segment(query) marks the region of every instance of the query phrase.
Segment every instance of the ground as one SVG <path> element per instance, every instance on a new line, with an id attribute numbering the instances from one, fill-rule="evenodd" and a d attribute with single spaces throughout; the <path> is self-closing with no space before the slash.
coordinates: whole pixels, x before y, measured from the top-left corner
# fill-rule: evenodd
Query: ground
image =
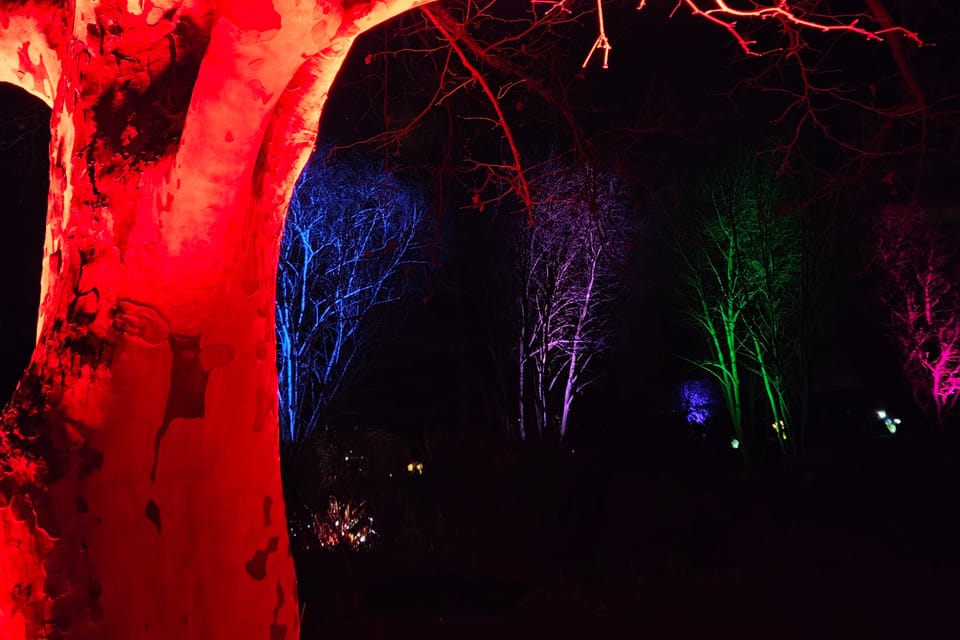
<path id="1" fill-rule="evenodd" d="M 741 637 L 829 637 L 875 633 L 925 637 L 951 623 L 958 588 L 954 582 L 960 562 L 955 543 L 960 527 L 952 511 L 960 473 L 956 443 L 907 437 L 863 440 L 854 450 L 826 452 L 789 464 L 770 463 L 747 474 L 695 446 L 660 457 L 625 447 L 500 452 L 478 445 L 475 436 L 461 449 L 448 445 L 401 493 L 408 504 L 393 534 L 383 527 L 380 542 L 366 553 L 301 553 L 298 558 L 305 638 L 349 636 L 366 638 L 597 637 L 623 630 L 638 635 L 655 631 L 680 637 L 736 631 Z"/>

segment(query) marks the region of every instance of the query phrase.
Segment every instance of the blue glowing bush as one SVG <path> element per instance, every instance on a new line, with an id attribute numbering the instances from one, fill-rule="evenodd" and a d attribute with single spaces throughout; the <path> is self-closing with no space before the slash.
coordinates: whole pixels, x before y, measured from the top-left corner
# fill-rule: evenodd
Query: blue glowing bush
<path id="1" fill-rule="evenodd" d="M 685 381 L 679 385 L 678 390 L 679 411 L 683 415 L 690 426 L 697 426 L 703 428 L 707 426 L 714 410 L 720 401 L 719 391 L 716 384 L 709 380 L 703 379 L 694 379 Z"/>

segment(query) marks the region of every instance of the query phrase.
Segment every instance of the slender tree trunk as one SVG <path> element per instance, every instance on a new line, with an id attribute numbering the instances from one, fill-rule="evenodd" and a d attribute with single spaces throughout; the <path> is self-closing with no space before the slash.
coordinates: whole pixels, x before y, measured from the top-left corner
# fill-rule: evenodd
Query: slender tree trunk
<path id="1" fill-rule="evenodd" d="M 521 334 L 519 342 L 518 350 L 518 423 L 519 433 L 521 440 L 526 440 L 525 409 L 525 369 L 527 356 L 525 346 L 525 337 L 524 332 L 521 328 Z"/>
<path id="2" fill-rule="evenodd" d="M 314 144 L 320 107 L 356 33 L 414 5 L 414 0 L 317 8 L 296 2 L 124 2 L 109 0 L 56 3 L 0 1 L 0 80 L 17 83 L 52 105 L 51 178 L 38 339 L 31 362 L 3 416 L 0 434 L 0 638 L 9 639 L 295 639 L 299 632 L 295 577 L 289 552 L 279 465 L 274 320 L 277 256 L 283 217 L 294 183 Z"/>
<path id="3" fill-rule="evenodd" d="M 573 337 L 573 346 L 569 362 L 564 391 L 560 429 L 560 438 L 563 439 L 567 430 L 569 413 L 573 400 L 576 383 L 579 376 L 578 363 L 578 354 L 586 320 L 593 302 L 593 292 L 596 279 L 596 271 L 599 258 L 599 253 L 603 249 L 598 249 L 592 256 L 589 278 L 586 290 L 584 293 Z"/>
<path id="4" fill-rule="evenodd" d="M 725 332 L 725 343 L 729 358 L 729 377 L 728 406 L 735 435 L 739 442 L 739 449 L 745 465 L 749 460 L 748 446 L 743 427 L 743 417 L 741 393 L 741 382 L 739 376 L 739 368 L 737 354 L 738 349 L 735 334 L 736 326 L 735 321 L 725 320 L 724 326 Z"/>
<path id="5" fill-rule="evenodd" d="M 773 383 L 773 374 L 765 360 L 762 347 L 756 335 L 751 335 L 754 349 L 754 353 L 759 369 L 759 376 L 763 383 L 765 395 L 771 411 L 772 425 L 779 449 L 783 455 L 787 455 L 786 436 L 786 429 L 793 426 L 787 423 L 783 410 L 782 394 Z"/>

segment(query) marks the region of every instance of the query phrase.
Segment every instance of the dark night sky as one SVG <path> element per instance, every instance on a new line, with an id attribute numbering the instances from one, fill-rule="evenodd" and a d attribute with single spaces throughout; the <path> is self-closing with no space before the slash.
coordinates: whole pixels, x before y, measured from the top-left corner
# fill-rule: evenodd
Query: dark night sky
<path id="1" fill-rule="evenodd" d="M 634 177 L 643 202 L 667 201 L 676 187 L 729 148 L 741 144 L 771 145 L 783 131 L 769 125 L 776 112 L 776 97 L 768 92 L 744 90 L 730 99 L 724 94 L 739 79 L 759 70 L 765 61 L 743 60 L 724 32 L 685 15 L 665 20 L 672 3 L 652 3 L 643 13 L 612 3 L 608 11 L 608 29 L 614 48 L 610 71 L 603 72 L 596 63 L 571 85 L 584 130 Z M 356 396 L 360 401 L 393 386 L 392 402 L 424 403 L 438 422 L 456 407 L 431 405 L 422 387 L 479 395 L 478 379 L 490 372 L 469 366 L 470 353 L 485 359 L 482 320 L 470 307 L 483 304 L 478 291 L 483 282 L 484 218 L 475 212 L 455 212 L 447 217 L 447 238 L 453 239 L 431 304 L 411 305 L 405 315 L 410 320 L 391 345 L 398 362 L 366 377 Z M 0 394 L 10 393 L 33 340 L 43 233 L 47 134 L 42 130 L 47 113 L 37 101 L 11 87 L 0 85 L 0 211 L 5 225 L 0 235 L 4 297 L 0 318 Z M 960 22 L 949 0 L 902 1 L 896 14 L 934 45 L 911 54 L 934 110 L 942 113 L 930 125 L 931 137 L 922 183 L 925 196 L 943 206 L 960 202 L 956 178 L 960 165 L 958 143 L 958 61 Z M 607 364 L 607 383 L 597 391 L 595 407 L 611 400 L 629 412 L 645 387 L 679 366 L 663 343 L 679 336 L 670 331 L 669 285 L 655 279 L 631 294 L 619 320 L 624 330 Z M 877 382 L 858 379 L 890 361 L 871 357 L 879 348 L 877 323 L 871 330 L 860 326 L 874 312 L 861 274 L 862 219 L 853 210 L 840 216 L 839 278 L 853 285 L 837 297 L 833 333 L 824 344 L 826 368 L 850 367 L 852 380 L 865 384 Z M 358 43 L 331 96 L 322 126 L 323 137 L 345 144 L 383 125 L 381 83 L 371 76 L 363 56 L 383 45 L 383 33 L 373 33 Z M 882 45 L 865 45 L 846 36 L 830 43 L 833 78 L 871 77 L 885 90 L 884 77 L 893 70 L 888 49 Z M 903 154 L 870 165 L 859 184 L 825 206 L 841 209 L 882 198 L 881 177 L 891 170 L 908 175 L 917 155 Z M 564 49 L 569 51 L 569 74 L 574 77 L 596 31 L 590 16 Z M 515 109 L 507 115 L 514 119 L 521 139 L 549 147 L 543 128 Z M 836 150 L 812 138 L 804 140 L 806 157 L 827 167 Z M 649 248 L 638 269 L 661 269 L 659 247 Z M 626 130 L 659 119 L 660 131 L 645 135 L 628 134 Z M 853 133 L 862 124 L 849 119 L 837 124 Z M 402 105 L 388 100 L 386 109 L 400 112 Z M 850 342 L 854 334 L 865 338 L 855 345 Z M 412 405 L 405 412 L 423 411 Z"/>
<path id="2" fill-rule="evenodd" d="M 4 194 L 0 202 L 0 215 L 3 221 L 3 231 L 0 235 L 0 284 L 4 293 L 0 307 L 0 393 L 6 398 L 12 390 L 29 356 L 35 336 L 45 215 L 48 131 L 49 110 L 37 100 L 11 85 L 0 84 L 0 193 Z"/>

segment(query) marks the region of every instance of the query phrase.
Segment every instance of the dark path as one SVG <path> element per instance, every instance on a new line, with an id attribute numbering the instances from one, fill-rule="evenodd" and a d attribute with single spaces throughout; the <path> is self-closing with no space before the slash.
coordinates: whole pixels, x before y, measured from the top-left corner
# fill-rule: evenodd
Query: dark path
<path id="1" fill-rule="evenodd" d="M 769 468 L 745 480 L 727 475 L 698 475 L 681 468 L 646 469 L 633 473 L 595 459 L 541 472 L 544 487 L 562 491 L 565 498 L 546 509 L 532 505 L 539 490 L 492 482 L 475 492 L 447 477 L 433 507 L 444 511 L 446 536 L 429 552 L 395 556 L 387 545 L 368 554 L 344 555 L 339 563 L 301 564 L 301 588 L 306 606 L 304 639 L 348 636 L 360 638 L 494 638 L 695 637 L 710 633 L 725 637 L 954 637 L 960 621 L 960 559 L 955 495 L 960 483 L 960 464 L 952 446 L 883 444 L 842 456 L 825 456 L 790 469 Z M 322 587 L 322 574 L 341 576 L 340 589 Z M 566 469 L 568 485 L 550 474 Z"/>

